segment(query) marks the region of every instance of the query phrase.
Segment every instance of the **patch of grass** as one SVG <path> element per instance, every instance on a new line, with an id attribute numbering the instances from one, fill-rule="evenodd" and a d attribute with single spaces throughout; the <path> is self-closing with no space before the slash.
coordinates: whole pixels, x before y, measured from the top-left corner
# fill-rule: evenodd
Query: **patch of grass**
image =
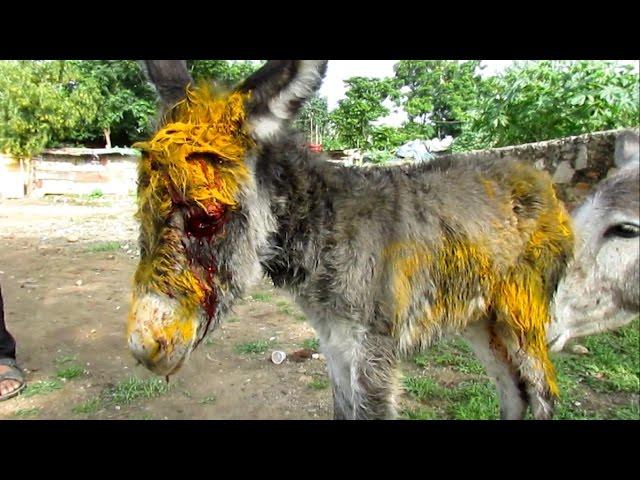
<path id="1" fill-rule="evenodd" d="M 240 317 L 234 316 L 227 318 L 226 322 L 231 323 L 235 323 L 239 321 L 240 319 L 238 318 Z"/>
<path id="2" fill-rule="evenodd" d="M 556 367 L 560 381 L 572 378 L 588 386 L 595 391 L 601 393 L 623 392 L 630 393 L 640 393 L 640 356 L 637 349 L 640 344 L 640 323 L 637 319 L 626 327 L 615 331 L 588 337 L 581 339 L 581 343 L 589 350 L 589 354 L 580 356 L 561 353 L 552 355 L 552 359 Z"/>
<path id="3" fill-rule="evenodd" d="M 257 292 L 253 294 L 252 293 L 251 298 L 256 301 L 266 302 L 270 302 L 272 300 L 272 296 L 270 293 L 266 292 Z"/>
<path id="4" fill-rule="evenodd" d="M 106 397 L 111 404 L 122 405 L 129 404 L 139 399 L 149 399 L 158 397 L 168 393 L 171 387 L 163 380 L 156 378 L 140 379 L 136 377 L 130 377 L 117 384 L 106 392 Z"/>
<path id="5" fill-rule="evenodd" d="M 464 341 L 457 338 L 455 338 L 437 343 L 420 354 L 413 357 L 413 363 L 422 368 L 429 366 L 449 366 L 462 373 L 477 375 L 481 375 L 485 373 L 484 368 L 476 359 L 472 351 Z"/>
<path id="6" fill-rule="evenodd" d="M 326 379 L 323 378 L 319 379 L 314 379 L 308 383 L 308 387 L 315 390 L 319 390 L 326 389 L 329 385 L 329 381 Z"/>
<path id="7" fill-rule="evenodd" d="M 210 337 L 208 337 L 204 342 L 205 346 L 210 346 L 214 344 L 214 339 Z"/>
<path id="8" fill-rule="evenodd" d="M 434 420 L 439 418 L 437 412 L 431 409 L 427 408 L 418 408 L 416 409 L 407 409 L 402 411 L 399 416 L 401 419 L 416 420 Z"/>
<path id="9" fill-rule="evenodd" d="M 306 321 L 306 316 L 298 311 L 294 305 L 285 300 L 280 300 L 276 302 L 276 304 L 279 313 L 289 316 L 299 321 Z"/>
<path id="10" fill-rule="evenodd" d="M 313 338 L 309 339 L 305 339 L 302 343 L 303 348 L 306 348 L 311 350 L 318 351 L 319 349 L 319 339 L 317 338 Z"/>
<path id="11" fill-rule="evenodd" d="M 487 381 L 471 382 L 463 382 L 451 393 L 452 401 L 448 407 L 447 412 L 451 418 L 458 420 L 494 420 L 499 418 L 499 408 L 495 389 L 491 383 Z"/>
<path id="12" fill-rule="evenodd" d="M 71 365 L 71 366 L 58 370 L 56 374 L 58 378 L 69 380 L 80 376 L 84 373 L 84 369 L 82 367 L 75 365 Z"/>
<path id="13" fill-rule="evenodd" d="M 212 404 L 216 402 L 217 398 L 214 396 L 208 396 L 197 402 L 200 404 Z"/>
<path id="14" fill-rule="evenodd" d="M 295 315 L 295 313 L 296 313 L 294 308 L 289 302 L 281 300 L 281 301 L 276 302 L 276 305 L 278 309 L 279 313 L 289 316 Z"/>
<path id="15" fill-rule="evenodd" d="M 89 199 L 98 199 L 103 197 L 104 196 L 103 192 L 99 189 L 96 189 L 92 191 L 88 196 Z"/>
<path id="16" fill-rule="evenodd" d="M 442 387 L 435 381 L 430 378 L 410 376 L 404 379 L 404 388 L 409 394 L 417 400 L 422 402 L 434 399 L 447 399 L 450 391 Z"/>
<path id="17" fill-rule="evenodd" d="M 271 342 L 264 340 L 257 341 L 241 344 L 237 344 L 235 348 L 238 353 L 251 354 L 261 354 L 266 352 L 269 348 Z"/>
<path id="18" fill-rule="evenodd" d="M 98 252 L 107 252 L 116 251 L 121 248 L 121 243 L 114 241 L 110 241 L 106 242 L 103 242 L 92 245 L 88 247 L 87 251 L 95 253 Z"/>
<path id="19" fill-rule="evenodd" d="M 48 380 L 40 381 L 27 385 L 27 386 L 22 393 L 22 396 L 27 397 L 43 394 L 49 393 L 62 388 L 64 384 L 59 380 L 55 379 L 53 380 Z"/>
<path id="20" fill-rule="evenodd" d="M 410 376 L 405 378 L 404 383 L 405 390 L 415 399 L 423 403 L 444 402 L 444 410 L 448 419 L 496 419 L 500 415 L 494 387 L 487 381 L 462 382 L 456 387 L 444 387 L 431 378 Z M 407 411 L 408 418 L 413 418 L 418 415 L 418 410 Z M 435 418 L 438 412 L 429 409 L 430 418 Z"/>
<path id="21" fill-rule="evenodd" d="M 637 402 L 627 406 L 619 407 L 612 409 L 612 418 L 622 420 L 640 420 L 640 408 Z"/>
<path id="22" fill-rule="evenodd" d="M 34 408 L 28 408 L 16 410 L 13 414 L 14 417 L 23 418 L 28 417 L 32 417 L 37 415 L 41 412 L 41 408 L 37 407 L 32 407 Z"/>
<path id="23" fill-rule="evenodd" d="M 552 354 L 552 360 L 555 366 L 560 392 L 555 408 L 554 418 L 568 420 L 601 419 L 640 420 L 640 407 L 638 403 L 640 392 L 640 357 L 638 348 L 640 344 L 640 320 L 635 320 L 632 324 L 622 329 L 581 339 L 580 343 L 589 349 L 589 354 L 579 355 L 564 353 Z M 404 387 L 412 401 L 418 401 L 426 405 L 409 406 L 403 413 L 403 417 L 413 419 L 432 416 L 450 419 L 499 419 L 499 409 L 496 391 L 492 382 L 487 378 L 483 368 L 475 359 L 470 349 L 461 339 L 441 343 L 412 358 L 412 363 L 423 368 L 428 367 L 430 378 L 411 376 L 405 378 Z M 457 385 L 438 383 L 439 370 L 444 367 L 464 374 Z"/>
<path id="24" fill-rule="evenodd" d="M 102 408 L 103 406 L 102 402 L 98 399 L 92 399 L 87 401 L 72 408 L 72 413 L 77 414 L 91 414 L 96 412 Z"/>

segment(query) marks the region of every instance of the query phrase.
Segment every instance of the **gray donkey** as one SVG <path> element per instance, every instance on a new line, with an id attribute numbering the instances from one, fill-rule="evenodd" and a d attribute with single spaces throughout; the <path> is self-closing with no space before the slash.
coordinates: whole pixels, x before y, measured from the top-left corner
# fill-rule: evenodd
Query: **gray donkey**
<path id="1" fill-rule="evenodd" d="M 558 288 L 553 304 L 553 321 L 547 333 L 551 350 L 560 352 L 568 340 L 622 327 L 637 317 L 640 311 L 640 162 L 638 134 L 632 131 L 627 131 L 619 136 L 616 148 L 616 171 L 597 185 L 593 192 L 573 213 L 576 236 L 575 258 L 570 264 Z"/>
<path id="2" fill-rule="evenodd" d="M 133 355 L 155 373 L 168 376 L 176 372 L 209 331 L 217 325 L 245 289 L 266 273 L 275 285 L 291 292 L 318 334 L 332 383 L 335 419 L 382 419 L 396 416 L 397 360 L 426 348 L 444 334 L 463 332 L 498 387 L 502 419 L 523 419 L 529 405 L 535 419 L 550 418 L 557 389 L 545 342 L 550 301 L 572 255 L 573 235 L 568 214 L 556 198 L 549 175 L 522 164 L 489 158 L 479 162 L 438 161 L 408 168 L 359 169 L 333 165 L 321 154 L 307 151 L 300 136 L 288 129 L 294 115 L 321 85 L 327 61 L 270 61 L 233 91 L 223 91 L 209 84 L 193 85 L 184 61 L 145 61 L 145 70 L 165 104 L 162 123 L 152 139 L 137 146 L 144 152 L 139 168 L 138 210 L 141 257 L 134 279 L 133 300 L 127 326 L 128 342 Z"/>

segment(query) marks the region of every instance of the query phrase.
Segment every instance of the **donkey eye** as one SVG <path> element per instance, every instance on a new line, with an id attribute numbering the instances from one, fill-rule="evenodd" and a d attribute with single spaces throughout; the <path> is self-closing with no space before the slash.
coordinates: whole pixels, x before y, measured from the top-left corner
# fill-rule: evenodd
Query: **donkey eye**
<path id="1" fill-rule="evenodd" d="M 221 228 L 223 223 L 222 220 L 221 215 L 196 214 L 188 217 L 185 221 L 185 232 L 188 236 L 192 236 L 197 238 L 212 237 Z"/>
<path id="2" fill-rule="evenodd" d="M 209 153 L 197 153 L 187 156 L 187 161 L 192 161 L 205 162 L 211 164 L 209 165 L 214 165 L 223 163 L 223 158 L 215 154 Z"/>
<path id="3" fill-rule="evenodd" d="M 637 238 L 640 234 L 640 226 L 637 224 L 625 222 L 626 223 L 620 223 L 612 226 L 607 229 L 604 235 L 605 238 L 613 237 L 630 238 Z"/>

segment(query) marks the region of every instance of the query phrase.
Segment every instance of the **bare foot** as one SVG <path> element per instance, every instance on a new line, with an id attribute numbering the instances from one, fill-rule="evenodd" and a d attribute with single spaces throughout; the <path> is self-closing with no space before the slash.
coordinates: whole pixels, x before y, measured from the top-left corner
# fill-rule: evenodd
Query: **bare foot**
<path id="1" fill-rule="evenodd" d="M 10 379 L 0 380 L 0 397 L 4 396 L 13 392 L 19 388 L 22 384 L 21 382 L 14 380 Z M 0 365 L 0 375 L 1 375 L 13 369 L 12 368 L 4 365 Z"/>

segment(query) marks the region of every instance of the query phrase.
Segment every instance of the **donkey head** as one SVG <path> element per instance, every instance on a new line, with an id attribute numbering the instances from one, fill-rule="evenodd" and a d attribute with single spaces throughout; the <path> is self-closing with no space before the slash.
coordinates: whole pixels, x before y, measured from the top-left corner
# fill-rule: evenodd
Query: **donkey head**
<path id="1" fill-rule="evenodd" d="M 616 147 L 617 171 L 597 185 L 593 193 L 573 214 L 577 238 L 575 258 L 558 287 L 554 302 L 555 318 L 548 331 L 548 337 L 553 351 L 559 351 L 569 339 L 614 329 L 627 324 L 637 316 L 640 309 L 640 172 L 638 133 L 625 132 L 626 141 Z"/>
<path id="2" fill-rule="evenodd" d="M 258 187 L 255 171 L 265 144 L 276 142 L 285 134 L 287 124 L 296 114 L 304 102 L 319 88 L 326 69 L 326 61 L 270 61 L 233 91 L 224 92 L 212 85 L 204 83 L 194 86 L 184 61 L 145 61 L 143 67 L 163 102 L 163 119 L 153 138 L 136 146 L 143 151 L 138 174 L 138 217 L 141 227 L 139 240 L 141 257 L 134 279 L 133 301 L 127 324 L 128 343 L 133 355 L 156 374 L 169 375 L 178 370 L 190 353 L 227 312 L 233 301 L 260 273 L 260 253 L 267 243 L 267 237 L 275 228 L 268 201 Z"/>

